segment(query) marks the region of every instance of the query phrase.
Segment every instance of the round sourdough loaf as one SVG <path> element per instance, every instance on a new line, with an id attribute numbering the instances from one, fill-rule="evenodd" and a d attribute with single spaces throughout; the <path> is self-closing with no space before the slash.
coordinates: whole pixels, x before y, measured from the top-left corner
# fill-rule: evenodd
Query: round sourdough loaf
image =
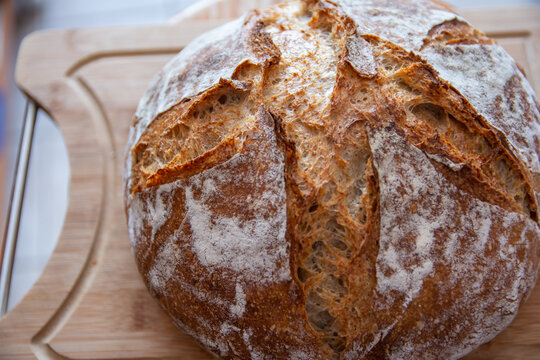
<path id="1" fill-rule="evenodd" d="M 132 249 L 146 285 L 177 325 L 211 351 L 227 359 L 457 359 L 492 338 L 511 322 L 535 284 L 539 255 L 538 203 L 540 199 L 540 108 L 533 91 L 519 67 L 503 49 L 441 3 L 424 0 L 307 0 L 256 11 L 197 38 L 161 70 L 140 102 L 129 138 L 124 180 L 125 198 Z"/>

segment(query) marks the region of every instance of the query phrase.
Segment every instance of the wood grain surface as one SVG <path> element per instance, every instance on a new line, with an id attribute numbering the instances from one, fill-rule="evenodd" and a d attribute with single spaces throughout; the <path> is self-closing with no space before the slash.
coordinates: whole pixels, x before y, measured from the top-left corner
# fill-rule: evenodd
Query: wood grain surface
<path id="1" fill-rule="evenodd" d="M 208 0 L 173 18 L 169 23 L 157 26 L 44 31 L 30 35 L 22 44 L 17 66 L 16 78 L 21 89 L 51 115 L 62 131 L 68 149 L 71 171 L 68 209 L 61 237 L 43 274 L 22 301 L 0 321 L 0 359 L 62 359 L 111 359 L 126 358 L 149 359 L 212 359 L 191 338 L 176 329 L 146 290 L 136 269 L 130 249 L 122 200 L 121 177 L 124 148 L 134 111 L 151 78 L 169 59 L 198 34 L 236 16 L 248 8 L 271 4 L 273 0 L 246 1 L 236 0 Z M 467 11 L 462 14 L 475 25 L 497 39 L 520 63 L 538 93 L 540 89 L 540 7 L 492 11 Z M 540 359 L 540 285 L 534 292 L 511 325 L 492 341 L 469 355 L 466 359 Z"/>

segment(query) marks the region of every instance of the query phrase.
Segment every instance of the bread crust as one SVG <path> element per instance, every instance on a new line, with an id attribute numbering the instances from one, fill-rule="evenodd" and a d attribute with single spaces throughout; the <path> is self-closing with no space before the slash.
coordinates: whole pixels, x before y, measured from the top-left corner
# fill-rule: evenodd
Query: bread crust
<path id="1" fill-rule="evenodd" d="M 540 107 L 530 85 L 512 59 L 502 48 L 440 2 L 399 0 L 305 0 L 254 12 L 196 39 L 158 73 L 140 102 L 129 137 L 124 178 L 124 192 L 132 249 L 146 285 L 177 325 L 209 350 L 226 359 L 418 359 L 459 358 L 492 338 L 510 323 L 536 283 L 539 254 L 538 203 L 540 199 Z"/>

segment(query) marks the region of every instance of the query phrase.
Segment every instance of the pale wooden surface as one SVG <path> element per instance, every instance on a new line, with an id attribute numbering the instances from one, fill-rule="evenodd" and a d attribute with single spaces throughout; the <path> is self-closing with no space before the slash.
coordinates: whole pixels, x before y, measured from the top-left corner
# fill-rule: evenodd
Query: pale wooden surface
<path id="1" fill-rule="evenodd" d="M 52 358 L 152 358 L 211 359 L 190 338 L 175 329 L 172 323 L 148 294 L 136 270 L 129 246 L 122 201 L 121 182 L 122 158 L 129 125 L 138 102 L 152 76 L 178 51 L 197 34 L 235 16 L 254 3 L 244 0 L 220 0 L 210 7 L 201 7 L 176 17 L 167 25 L 149 27 L 47 31 L 32 35 L 24 42 L 18 61 L 17 80 L 21 88 L 41 105 L 57 121 L 65 138 L 69 154 L 71 170 L 70 202 L 62 235 L 49 263 L 41 277 L 22 302 L 0 321 L 0 359 Z M 527 9 L 511 9 L 499 12 L 470 11 L 463 14 L 474 24 L 496 36 L 520 63 L 540 93 L 540 7 Z M 540 359 L 540 285 L 509 328 L 491 342 L 470 355 L 467 359 Z M 265 4 L 273 1 L 259 0 Z"/>

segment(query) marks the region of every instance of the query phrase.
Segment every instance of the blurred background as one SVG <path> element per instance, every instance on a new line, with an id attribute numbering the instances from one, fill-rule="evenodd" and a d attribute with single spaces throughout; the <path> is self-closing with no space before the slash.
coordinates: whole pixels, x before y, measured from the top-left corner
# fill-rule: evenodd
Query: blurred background
<path id="1" fill-rule="evenodd" d="M 143 25 L 163 22 L 199 0 L 9 0 L 1 0 L 0 25 L 1 29 L 0 46 L 0 213 L 0 225 L 4 228 L 23 121 L 26 98 L 17 88 L 13 75 L 19 46 L 23 38 L 29 33 L 43 29 L 122 25 Z M 54 122 L 40 111 L 37 118 L 16 251 L 8 309 L 17 304 L 39 276 L 53 249 L 60 233 L 67 206 L 67 197 L 69 186 L 69 168 L 68 157 L 63 139 Z M 458 9 L 488 7 L 500 7 L 540 5 L 540 0 L 446 0 Z M 0 244 L 0 259 L 2 255 L 2 248 Z"/>

